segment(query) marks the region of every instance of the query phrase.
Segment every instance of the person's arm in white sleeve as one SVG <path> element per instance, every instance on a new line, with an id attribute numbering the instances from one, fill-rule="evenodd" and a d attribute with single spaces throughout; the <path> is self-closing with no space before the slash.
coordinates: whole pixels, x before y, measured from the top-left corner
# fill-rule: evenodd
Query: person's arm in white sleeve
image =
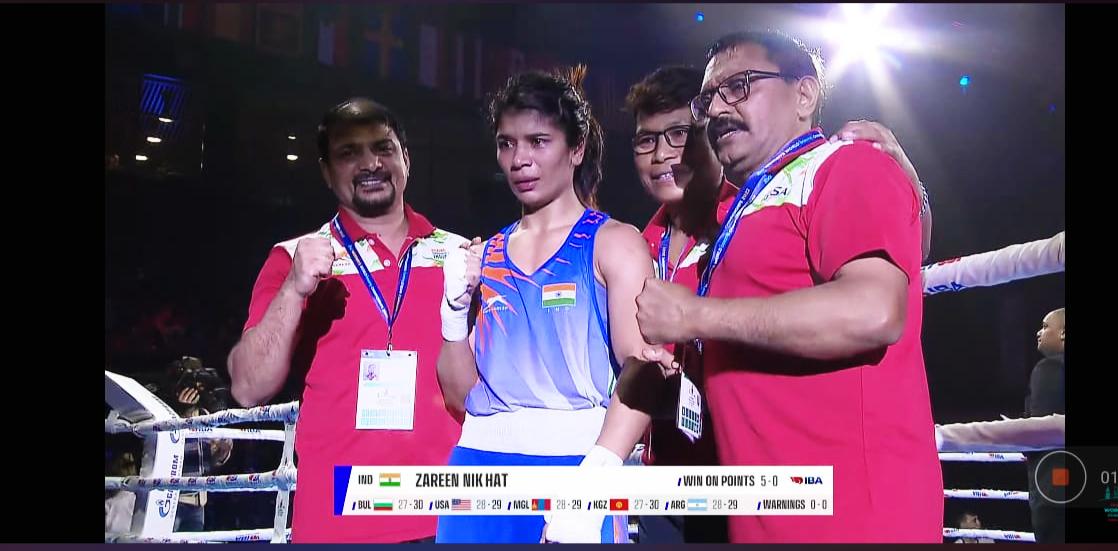
<path id="1" fill-rule="evenodd" d="M 981 452 L 1034 451 L 1063 448 L 1065 444 L 1065 415 L 1054 414 L 1049 416 L 981 422 L 945 424 L 936 426 L 937 442 L 940 452 Z"/>

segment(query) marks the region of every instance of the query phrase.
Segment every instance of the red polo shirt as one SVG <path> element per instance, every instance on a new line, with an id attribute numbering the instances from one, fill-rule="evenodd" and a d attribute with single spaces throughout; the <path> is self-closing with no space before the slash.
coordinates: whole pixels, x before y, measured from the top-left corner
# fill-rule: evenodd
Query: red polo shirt
<path id="1" fill-rule="evenodd" d="M 851 144 L 824 144 L 787 162 L 782 170 L 759 195 L 764 206 L 744 215 L 724 259 L 712 278 L 710 297 L 768 297 L 829 282 L 844 264 L 862 256 L 879 255 L 898 267 L 909 277 L 904 336 L 886 349 L 841 361 L 812 361 L 724 342 L 706 341 L 704 358 L 707 396 L 712 413 L 720 463 L 728 465 L 833 465 L 833 516 L 730 516 L 730 533 L 732 542 L 942 542 L 943 486 L 920 340 L 922 314 L 920 224 L 920 200 L 895 161 L 863 142 Z"/>
<path id="2" fill-rule="evenodd" d="M 645 465 L 718 465 L 714 441 L 714 432 L 712 426 L 704 426 L 703 436 L 693 443 L 677 428 L 674 420 L 654 419 L 649 430 L 644 437 L 645 449 L 642 459 Z M 696 243 L 695 238 L 689 238 L 679 259 L 669 256 L 667 274 L 673 282 L 685 286 L 694 291 L 698 286 L 700 271 L 709 258 L 706 243 Z M 653 216 L 641 233 L 649 246 L 651 255 L 658 263 L 660 243 L 664 232 L 671 222 L 665 207 L 661 207 Z M 738 189 L 725 179 L 720 187 L 716 217 L 719 223 L 724 220 Z M 700 383 L 702 375 L 696 364 L 684 358 L 682 362 L 686 373 L 693 382 Z M 678 381 L 673 377 L 671 387 L 662 399 L 671 403 L 673 412 L 678 395 Z M 668 349 L 675 349 L 675 344 L 667 344 Z M 704 409 L 709 415 L 709 408 L 704 405 Z M 681 260 L 677 268 L 676 260 Z"/>
<path id="3" fill-rule="evenodd" d="M 465 239 L 435 228 L 426 218 L 405 206 L 409 232 L 402 251 L 415 242 L 409 283 L 393 333 L 394 349 L 418 351 L 417 389 L 413 430 L 357 430 L 355 426 L 360 349 L 385 349 L 388 328 L 352 262 L 335 260 L 335 276 L 323 281 L 306 303 L 290 374 L 304 382 L 296 441 L 298 487 L 294 497 L 292 531 L 293 542 L 341 542 L 364 543 L 399 542 L 435 536 L 436 516 L 335 516 L 333 469 L 334 465 L 444 465 L 460 434 L 460 424 L 446 411 L 436 376 L 436 360 L 442 344 L 438 321 L 443 291 L 442 262 L 447 247 L 456 246 Z M 397 251 L 390 251 L 375 235 L 366 232 L 341 209 L 341 223 L 361 251 L 365 239 L 376 255 L 362 254 L 374 280 L 391 309 L 394 303 L 399 267 Z M 297 238 L 277 245 L 268 256 L 254 287 L 245 330 L 257 325 L 288 275 Z M 324 235 L 328 229 L 334 240 L 336 259 L 349 258 L 329 222 L 318 231 L 302 237 Z"/>

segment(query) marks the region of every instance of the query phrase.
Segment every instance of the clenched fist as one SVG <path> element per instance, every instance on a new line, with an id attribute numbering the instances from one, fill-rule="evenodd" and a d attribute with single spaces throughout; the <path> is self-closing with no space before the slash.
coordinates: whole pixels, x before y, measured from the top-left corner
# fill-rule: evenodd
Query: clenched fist
<path id="1" fill-rule="evenodd" d="M 321 237 L 309 237 L 298 241 L 292 262 L 292 266 L 285 283 L 300 296 L 304 298 L 309 297 L 316 289 L 320 281 L 330 276 L 335 256 L 332 244 L 329 238 Z"/>
<path id="2" fill-rule="evenodd" d="M 640 331 L 646 342 L 653 344 L 685 342 L 696 336 L 690 334 L 688 308 L 696 298 L 693 291 L 681 285 L 662 281 L 654 277 L 646 279 L 644 287 L 636 299 L 637 309 L 637 319 Z"/>

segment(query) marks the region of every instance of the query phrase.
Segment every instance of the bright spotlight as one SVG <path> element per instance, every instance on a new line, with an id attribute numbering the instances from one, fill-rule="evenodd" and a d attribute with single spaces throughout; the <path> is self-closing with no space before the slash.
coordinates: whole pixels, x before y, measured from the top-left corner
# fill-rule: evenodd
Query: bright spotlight
<path id="1" fill-rule="evenodd" d="M 850 65 L 856 62 L 862 62 L 876 71 L 881 70 L 882 60 L 891 58 L 886 50 L 895 49 L 912 49 L 913 45 L 905 32 L 890 26 L 886 23 L 886 18 L 893 9 L 894 4 L 875 4 L 871 5 L 845 4 L 840 7 L 842 22 L 830 22 L 825 25 L 826 37 L 839 48 L 829 64 L 829 76 L 835 80 Z"/>

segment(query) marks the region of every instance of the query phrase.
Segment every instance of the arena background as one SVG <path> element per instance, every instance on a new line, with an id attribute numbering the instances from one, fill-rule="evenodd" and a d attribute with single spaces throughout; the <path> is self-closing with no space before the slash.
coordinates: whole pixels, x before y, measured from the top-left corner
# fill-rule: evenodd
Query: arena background
<path id="1" fill-rule="evenodd" d="M 318 173 L 313 132 L 322 111 L 348 96 L 367 95 L 394 108 L 408 130 L 412 169 L 406 198 L 436 224 L 464 235 L 489 235 L 517 216 L 517 207 L 494 160 L 494 147 L 483 118 L 483 97 L 512 71 L 584 62 L 590 66 L 586 89 L 607 133 L 602 207 L 618 219 L 642 227 L 655 208 L 636 182 L 629 145 L 633 120 L 620 110 L 628 85 L 663 63 L 702 65 L 705 46 L 725 32 L 748 28 L 779 28 L 820 49 L 829 62 L 845 44 L 831 40 L 820 22 L 841 20 L 840 7 L 831 5 L 631 4 L 525 5 L 114 4 L 105 8 L 105 307 L 107 369 L 145 379 L 182 354 L 196 356 L 225 376 L 225 357 L 244 324 L 250 288 L 271 244 L 318 227 L 336 205 Z M 824 130 L 833 132 L 845 119 L 866 118 L 883 122 L 895 132 L 930 192 L 934 211 L 933 261 L 1053 236 L 1065 227 L 1064 6 L 1043 5 L 898 5 L 887 15 L 890 26 L 908 30 L 918 49 L 883 48 L 879 71 L 856 61 L 834 82 L 824 113 Z M 1021 415 L 1029 371 L 1036 361 L 1035 334 L 1043 314 L 1064 304 L 1064 274 L 927 299 L 924 326 L 925 357 L 937 423 Z M 206 516 L 208 531 L 269 526 L 273 494 L 212 493 Z M 1025 489 L 1024 465 L 944 464 L 949 487 Z M 965 507 L 980 514 L 984 528 L 1028 530 L 1028 508 L 1018 503 L 947 500 L 945 526 Z M 279 445 L 243 442 L 223 471 L 248 473 L 274 467 Z"/>

